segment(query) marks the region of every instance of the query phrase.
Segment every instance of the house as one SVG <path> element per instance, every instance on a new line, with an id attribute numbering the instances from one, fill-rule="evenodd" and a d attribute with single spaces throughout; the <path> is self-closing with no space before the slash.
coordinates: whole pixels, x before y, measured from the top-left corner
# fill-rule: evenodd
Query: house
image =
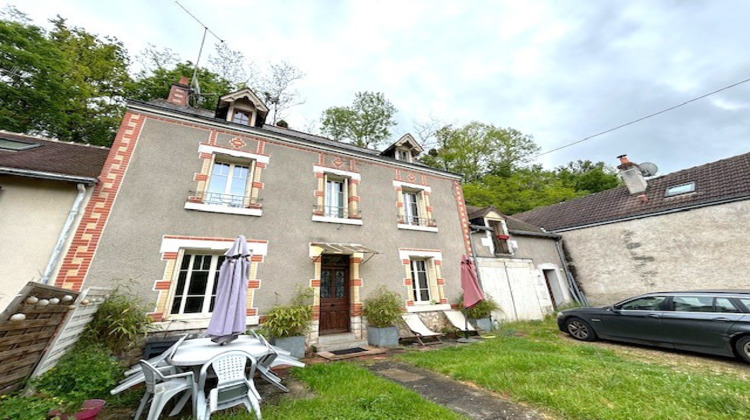
<path id="1" fill-rule="evenodd" d="M 64 142 L 39 137 L 0 131 L 0 239 L 0 277 L 2 284 L 0 291 L 0 310 L 6 307 L 28 281 L 47 283 L 53 279 L 60 265 L 62 255 L 70 246 L 70 236 L 81 218 L 80 211 L 87 204 L 110 149 Z"/>
<path id="2" fill-rule="evenodd" d="M 514 215 L 518 219 L 537 225 L 562 236 L 573 263 L 575 276 L 592 304 L 610 304 L 631 295 L 662 290 L 747 288 L 750 269 L 750 239 L 747 234 L 750 223 L 750 153 L 729 158 L 649 179 L 643 176 L 643 169 L 622 156 L 619 170 L 627 185 L 570 201 Z"/>
<path id="3" fill-rule="evenodd" d="M 567 269 L 561 246 L 561 236 L 553 233 L 548 233 L 537 227 L 501 213 L 492 206 L 483 208 L 467 206 L 468 217 L 470 221 L 472 253 L 476 259 L 479 277 L 485 293 L 489 295 L 499 304 L 501 310 L 492 315 L 495 319 L 508 321 L 540 319 L 558 309 L 581 299 L 575 283 Z"/>
<path id="4" fill-rule="evenodd" d="M 286 304 L 298 286 L 314 289 L 314 322 L 307 343 L 318 346 L 326 338 L 364 340 L 367 331 L 362 321 L 363 300 L 382 284 L 400 294 L 407 312 L 418 312 L 427 318 L 459 298 L 461 256 L 469 253 L 467 220 L 459 175 L 431 168 L 414 161 L 421 149 L 411 136 L 404 136 L 394 146 L 380 152 L 264 123 L 269 110 L 249 88 L 220 97 L 216 113 L 189 107 L 187 79 L 172 85 L 168 99 L 147 103 L 130 101 L 99 183 L 85 213 L 85 221 L 74 234 L 77 246 L 65 255 L 65 268 L 56 279 L 57 286 L 73 288 L 124 283 L 152 308 L 150 314 L 165 331 L 195 330 L 207 327 L 217 272 L 224 252 L 239 234 L 246 236 L 252 255 L 247 298 L 247 325 L 256 327 L 273 304 Z"/>

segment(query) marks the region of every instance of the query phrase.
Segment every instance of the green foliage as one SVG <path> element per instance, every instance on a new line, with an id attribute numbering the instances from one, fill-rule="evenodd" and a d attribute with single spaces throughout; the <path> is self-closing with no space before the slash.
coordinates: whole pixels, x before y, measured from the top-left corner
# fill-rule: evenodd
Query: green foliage
<path id="1" fill-rule="evenodd" d="M 177 83 L 183 75 L 191 80 L 194 70 L 194 65 L 189 61 L 174 64 L 171 68 L 159 66 L 155 68 L 150 72 L 143 72 L 132 82 L 127 86 L 128 97 L 135 100 L 148 101 L 167 98 L 172 84 Z M 216 109 L 217 102 L 219 97 L 234 90 L 231 82 L 205 68 L 198 67 L 198 74 L 201 96 L 191 96 L 191 106 L 211 110 Z"/>
<path id="2" fill-rule="evenodd" d="M 475 121 L 457 129 L 447 125 L 439 130 L 434 134 L 440 147 L 434 153 L 425 155 L 421 161 L 427 165 L 462 174 L 465 180 L 469 182 L 476 180 L 487 174 L 493 173 L 503 175 L 509 175 L 512 171 L 522 167 L 529 162 L 533 154 L 538 152 L 539 148 L 534 142 L 532 137 L 512 128 L 500 128 L 493 125 Z"/>
<path id="3" fill-rule="evenodd" d="M 14 420 L 18 419 L 39 420 L 47 419 L 49 411 L 60 407 L 65 403 L 61 398 L 38 395 L 24 396 L 19 393 L 10 395 L 0 395 L 0 420 Z"/>
<path id="4" fill-rule="evenodd" d="M 117 360 L 111 357 L 106 347 L 98 345 L 88 340 L 79 340 L 78 344 L 67 352 L 54 367 L 32 382 L 37 391 L 43 394 L 56 397 L 63 401 L 64 411 L 76 411 L 85 400 L 98 398 L 103 399 L 109 396 L 109 391 L 121 377 L 124 369 Z"/>
<path id="5" fill-rule="evenodd" d="M 516 332 L 468 346 L 446 348 L 434 351 L 406 353 L 397 357 L 424 368 L 430 369 L 463 381 L 469 381 L 484 389 L 509 396 L 512 400 L 531 405 L 563 419 L 730 419 L 745 418 L 750 411 L 750 381 L 735 374 L 728 374 L 713 361 L 702 363 L 699 357 L 677 364 L 669 351 L 664 351 L 663 361 L 650 357 L 644 362 L 642 354 L 630 348 L 579 343 L 558 332 L 555 320 L 543 321 L 504 324 L 504 332 Z"/>
<path id="6" fill-rule="evenodd" d="M 118 289 L 112 293 L 100 306 L 84 333 L 81 340 L 104 344 L 113 354 L 119 354 L 136 343 L 137 337 L 145 335 L 150 328 L 151 320 L 146 314 L 147 311 L 137 298 Z"/>
<path id="7" fill-rule="evenodd" d="M 614 188 L 620 185 L 621 181 L 616 171 L 602 162 L 593 163 L 589 160 L 579 160 L 575 162 L 569 162 L 567 165 L 556 168 L 555 172 L 559 179 L 567 186 L 573 187 L 577 192 L 590 194 Z"/>
<path id="8" fill-rule="evenodd" d="M 265 320 L 261 326 L 260 331 L 262 334 L 277 338 L 282 338 L 302 335 L 306 334 L 310 327 L 310 323 L 312 319 L 312 310 L 310 300 L 312 296 L 312 289 L 308 288 L 304 289 L 298 289 L 296 294 L 290 301 L 289 305 L 274 305 L 266 315 Z"/>
<path id="9" fill-rule="evenodd" d="M 377 147 L 391 136 L 390 129 L 397 124 L 392 117 L 397 111 L 391 102 L 386 99 L 382 93 L 368 92 L 356 92 L 353 104 L 348 107 L 332 107 L 324 110 L 322 117 L 321 132 L 330 136 L 337 140 L 347 140 L 357 146 L 366 148 L 371 146 Z"/>
<path id="10" fill-rule="evenodd" d="M 364 301 L 363 315 L 365 316 L 369 325 L 379 328 L 383 328 L 393 326 L 400 317 L 402 311 L 401 308 L 402 301 L 400 296 L 396 293 L 381 285 L 373 295 Z"/>
<path id="11" fill-rule="evenodd" d="M 485 293 L 485 299 L 466 309 L 466 317 L 472 319 L 477 319 L 486 318 L 490 317 L 492 311 L 500 310 L 501 309 L 494 299 L 489 295 Z M 459 306 L 463 308 L 463 295 L 459 302 Z"/>

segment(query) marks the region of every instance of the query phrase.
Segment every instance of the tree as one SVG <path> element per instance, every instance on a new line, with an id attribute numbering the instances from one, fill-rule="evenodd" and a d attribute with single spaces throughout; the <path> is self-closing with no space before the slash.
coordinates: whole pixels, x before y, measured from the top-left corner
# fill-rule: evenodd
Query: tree
<path id="1" fill-rule="evenodd" d="M 396 125 L 393 116 L 397 111 L 394 105 L 384 97 L 383 93 L 367 92 L 356 92 L 353 104 L 348 107 L 332 107 L 325 110 L 322 115 L 321 132 L 331 136 L 337 140 L 347 139 L 353 144 L 360 147 L 376 147 L 390 137 L 390 128 Z"/>
<path id="2" fill-rule="evenodd" d="M 69 72 L 70 63 L 66 60 L 64 54 L 48 39 L 41 28 L 20 22 L 0 19 L 0 86 L 0 127 L 6 130 L 34 134 L 45 134 L 55 126 L 66 124 L 67 118 L 64 108 L 67 97 L 73 93 L 65 77 Z"/>
<path id="3" fill-rule="evenodd" d="M 293 106 L 303 104 L 305 101 L 297 90 L 292 88 L 293 84 L 304 77 L 305 73 L 286 61 L 270 64 L 269 71 L 262 80 L 258 89 L 264 98 L 272 114 L 271 120 L 273 124 L 283 117 L 283 112 Z"/>
<path id="4" fill-rule="evenodd" d="M 532 137 L 512 128 L 501 128 L 475 121 L 458 128 L 446 126 L 438 130 L 435 135 L 439 147 L 421 159 L 427 165 L 462 174 L 466 182 L 472 182 L 490 173 L 499 176 L 509 176 L 514 171 L 526 165 L 539 148 L 534 142 Z"/>
<path id="5" fill-rule="evenodd" d="M 246 59 L 242 52 L 230 49 L 227 44 L 222 41 L 215 45 L 216 50 L 214 54 L 209 56 L 210 70 L 222 78 L 231 82 L 233 90 L 237 90 L 247 85 L 256 85 L 258 82 L 254 64 Z"/>
<path id="6" fill-rule="evenodd" d="M 68 117 L 64 124 L 60 124 L 49 128 L 50 133 L 62 139 L 100 145 L 110 145 L 123 113 L 125 87 L 130 81 L 128 70 L 129 58 L 123 45 L 116 38 L 110 37 L 99 38 L 78 27 L 69 28 L 62 17 L 58 16 L 50 22 L 55 26 L 49 35 L 51 41 L 62 54 L 68 65 L 68 70 L 64 75 L 67 84 L 72 87 L 65 102 L 64 111 Z"/>
<path id="7" fill-rule="evenodd" d="M 194 71 L 194 65 L 189 61 L 175 64 L 172 68 L 158 67 L 152 70 L 150 74 L 143 74 L 128 86 L 128 97 L 135 100 L 148 101 L 167 98 L 172 84 L 178 82 L 182 76 L 191 77 Z M 228 80 L 204 68 L 199 68 L 197 74 L 201 89 L 201 96 L 191 96 L 191 105 L 200 108 L 211 110 L 215 109 L 219 97 L 233 90 L 232 83 Z"/>
<path id="8" fill-rule="evenodd" d="M 573 187 L 578 192 L 591 194 L 617 187 L 621 184 L 620 178 L 615 170 L 601 162 L 592 163 L 590 160 L 579 160 L 575 162 L 569 162 L 567 165 L 556 168 L 555 172 L 565 185 Z"/>

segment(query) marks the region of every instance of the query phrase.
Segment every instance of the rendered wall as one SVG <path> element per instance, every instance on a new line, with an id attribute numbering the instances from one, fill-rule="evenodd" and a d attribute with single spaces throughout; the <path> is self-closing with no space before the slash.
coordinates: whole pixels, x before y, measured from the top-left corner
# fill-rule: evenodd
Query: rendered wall
<path id="1" fill-rule="evenodd" d="M 0 266 L 0 310 L 6 306 L 28 281 L 39 281 L 51 256 L 62 229 L 77 195 L 76 183 L 4 175 L 0 175 Z"/>
<path id="2" fill-rule="evenodd" d="M 750 201 L 738 202 L 566 232 L 562 232 L 566 248 L 574 264 L 576 277 L 592 305 L 607 305 L 636 294 L 658 291 L 733 288 L 750 289 L 750 238 L 747 233 L 750 222 Z"/>

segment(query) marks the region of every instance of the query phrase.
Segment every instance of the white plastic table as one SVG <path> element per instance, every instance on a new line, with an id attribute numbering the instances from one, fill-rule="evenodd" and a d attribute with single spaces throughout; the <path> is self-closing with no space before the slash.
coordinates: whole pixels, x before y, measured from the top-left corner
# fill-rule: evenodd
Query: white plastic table
<path id="1" fill-rule="evenodd" d="M 173 355 L 168 359 L 168 363 L 174 366 L 187 367 L 195 366 L 200 367 L 212 358 L 222 353 L 234 350 L 241 350 L 247 352 L 257 359 L 267 354 L 269 349 L 256 338 L 245 335 L 240 335 L 236 340 L 228 344 L 220 345 L 211 341 L 210 338 L 202 338 L 189 340 L 185 340 L 177 349 Z"/>

